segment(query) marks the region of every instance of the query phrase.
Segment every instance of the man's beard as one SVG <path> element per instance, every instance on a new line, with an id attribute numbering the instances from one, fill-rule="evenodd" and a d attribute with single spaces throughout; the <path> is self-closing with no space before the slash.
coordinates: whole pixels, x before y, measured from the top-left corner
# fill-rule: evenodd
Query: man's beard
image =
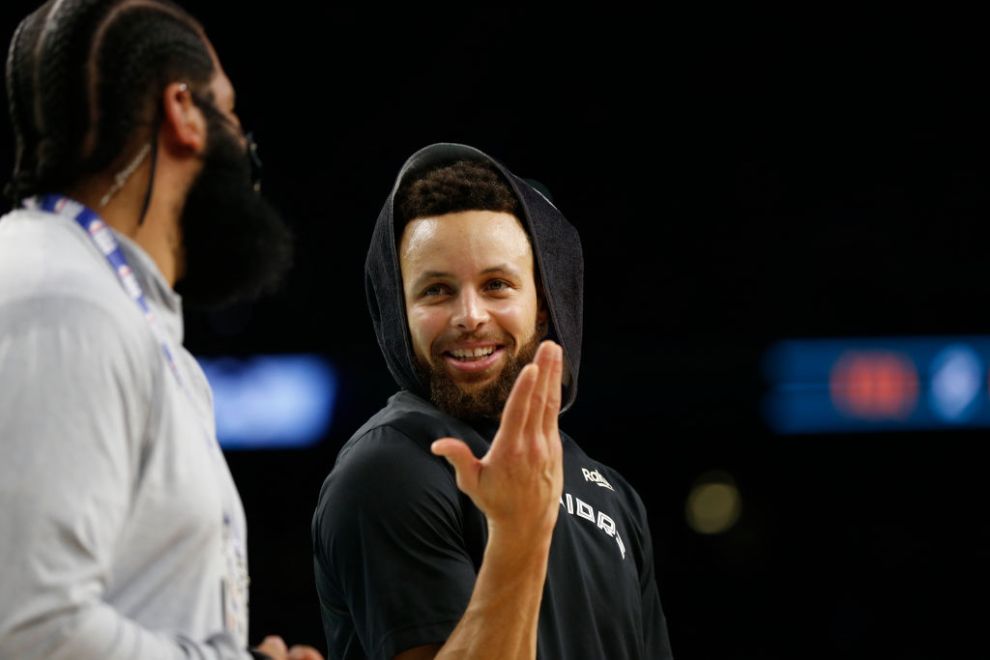
<path id="1" fill-rule="evenodd" d="M 249 159 L 241 142 L 221 121 L 211 120 L 208 125 L 208 142 L 203 167 L 186 198 L 181 217 L 184 270 L 178 290 L 186 300 L 200 306 L 217 307 L 240 301 L 251 300 L 276 289 L 291 264 L 292 256 L 292 235 L 276 210 L 253 189 Z"/>
<path id="2" fill-rule="evenodd" d="M 462 390 L 451 377 L 445 368 L 443 355 L 432 355 L 433 365 L 427 365 L 416 359 L 416 368 L 422 382 L 429 383 L 431 401 L 435 406 L 454 417 L 466 420 L 498 420 L 514 384 L 523 368 L 533 360 L 546 327 L 539 323 L 530 339 L 524 343 L 515 355 L 506 355 L 506 362 L 501 371 L 493 381 L 481 387 L 466 391 Z"/>

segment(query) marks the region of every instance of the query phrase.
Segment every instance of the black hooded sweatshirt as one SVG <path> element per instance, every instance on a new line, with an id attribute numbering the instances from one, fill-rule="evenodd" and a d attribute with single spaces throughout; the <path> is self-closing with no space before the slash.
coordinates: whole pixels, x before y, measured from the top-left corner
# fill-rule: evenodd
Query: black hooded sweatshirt
<path id="1" fill-rule="evenodd" d="M 487 542 L 486 518 L 457 487 L 454 472 L 445 459 L 430 454 L 431 442 L 445 436 L 461 438 L 479 458 L 487 452 L 498 424 L 468 423 L 444 413 L 430 403 L 428 385 L 418 379 L 405 311 L 393 207 L 395 194 L 406 178 L 430 167 L 466 159 L 487 161 L 501 171 L 521 203 L 521 222 L 528 233 L 550 316 L 550 336 L 563 346 L 565 371 L 562 408 L 566 410 L 576 397 L 581 345 L 583 261 L 578 233 L 545 196 L 484 153 L 465 145 L 437 144 L 418 151 L 404 165 L 378 218 L 366 264 L 366 288 L 375 330 L 389 368 L 401 390 L 345 444 L 322 488 L 312 527 L 317 588 L 331 659 L 389 658 L 419 645 L 444 643 L 466 610 Z M 564 483 L 560 514 L 553 535 L 538 625 L 538 657 L 544 660 L 658 660 L 671 657 L 666 625 L 655 581 L 653 549 L 644 506 L 636 492 L 617 472 L 590 458 L 562 430 Z"/>

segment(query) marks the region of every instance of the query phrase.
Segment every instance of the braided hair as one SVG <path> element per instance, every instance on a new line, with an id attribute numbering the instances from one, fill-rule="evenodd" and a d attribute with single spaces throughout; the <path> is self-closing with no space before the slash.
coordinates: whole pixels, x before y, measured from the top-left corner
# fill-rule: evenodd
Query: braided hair
<path id="1" fill-rule="evenodd" d="M 6 82 L 16 147 L 14 173 L 4 192 L 15 206 L 26 197 L 41 193 L 60 191 L 86 175 L 103 172 L 124 155 L 139 130 L 146 129 L 150 141 L 161 112 L 158 98 L 168 83 L 184 81 L 196 92 L 209 96 L 207 90 L 214 73 L 214 60 L 201 24 L 170 0 L 49 0 L 20 23 L 10 43 L 6 68 Z"/>

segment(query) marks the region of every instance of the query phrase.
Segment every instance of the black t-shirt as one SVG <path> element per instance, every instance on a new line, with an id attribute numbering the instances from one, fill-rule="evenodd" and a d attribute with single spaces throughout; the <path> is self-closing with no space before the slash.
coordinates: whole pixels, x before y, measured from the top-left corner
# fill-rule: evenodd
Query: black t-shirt
<path id="1" fill-rule="evenodd" d="M 486 518 L 457 487 L 452 467 L 429 450 L 432 441 L 447 436 L 463 439 L 479 457 L 486 453 L 495 428 L 475 429 L 409 392 L 401 391 L 346 443 L 323 486 L 313 523 L 316 581 L 331 659 L 391 658 L 404 650 L 426 644 L 443 644 L 466 610 L 487 542 Z M 613 470 L 589 458 L 562 432 L 564 485 L 560 514 L 553 535 L 538 627 L 538 657 L 545 660 L 660 659 L 671 657 L 666 625 L 654 577 L 653 552 L 645 509 L 636 492 Z"/>

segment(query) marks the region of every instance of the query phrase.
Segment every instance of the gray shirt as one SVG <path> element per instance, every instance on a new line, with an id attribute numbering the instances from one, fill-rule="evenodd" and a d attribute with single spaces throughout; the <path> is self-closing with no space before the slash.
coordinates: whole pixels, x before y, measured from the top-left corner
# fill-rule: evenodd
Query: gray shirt
<path id="1" fill-rule="evenodd" d="M 211 392 L 200 368 L 182 345 L 181 304 L 148 255 L 126 237 L 116 236 L 172 348 L 182 382 L 169 369 L 159 341 L 133 300 L 129 298 L 102 254 L 72 218 L 21 209 L 0 219 L 0 658 L 247 658 L 247 582 L 245 520 L 240 500 L 215 436 Z"/>

